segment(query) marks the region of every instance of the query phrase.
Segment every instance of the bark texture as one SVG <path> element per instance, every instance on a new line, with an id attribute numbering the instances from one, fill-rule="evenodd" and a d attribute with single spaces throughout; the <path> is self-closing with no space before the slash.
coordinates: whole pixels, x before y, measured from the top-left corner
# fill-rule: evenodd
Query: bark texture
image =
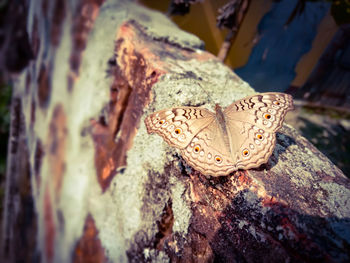
<path id="1" fill-rule="evenodd" d="M 143 121 L 148 114 L 156 110 L 179 105 L 203 106 L 213 109 L 216 102 L 225 107 L 238 99 L 254 93 L 253 89 L 210 54 L 200 49 L 203 43 L 195 37 L 181 31 L 162 15 L 126 1 L 73 1 L 69 2 L 44 1 L 39 5 L 33 1 L 30 5 L 28 19 L 28 33 L 36 42 L 35 60 L 20 74 L 16 76 L 12 104 L 12 116 L 2 246 L 3 258 L 10 262 L 25 260 L 48 262 L 197 262 L 348 262 L 350 258 L 350 183 L 343 173 L 288 124 L 277 135 L 277 145 L 268 163 L 257 169 L 236 172 L 228 177 L 206 178 L 188 166 L 175 149 L 168 146 L 159 136 L 147 134 Z M 62 4 L 59 14 L 55 5 Z"/>

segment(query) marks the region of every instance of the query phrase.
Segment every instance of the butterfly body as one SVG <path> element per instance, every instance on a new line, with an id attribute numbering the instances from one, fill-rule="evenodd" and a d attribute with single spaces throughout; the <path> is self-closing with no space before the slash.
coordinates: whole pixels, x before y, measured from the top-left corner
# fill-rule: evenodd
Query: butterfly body
<path id="1" fill-rule="evenodd" d="M 216 105 L 215 113 L 203 108 L 197 107 L 179 107 L 158 111 L 148 116 L 145 120 L 148 133 L 156 133 L 163 137 L 168 144 L 179 149 L 183 158 L 195 169 L 206 175 L 219 176 L 227 175 L 230 173 L 239 169 L 248 169 L 257 167 L 267 162 L 273 151 L 276 141 L 276 137 L 275 133 L 282 125 L 286 112 L 293 109 L 292 97 L 290 95 L 281 93 L 264 93 L 251 96 L 235 102 L 223 110 L 219 105 Z"/>

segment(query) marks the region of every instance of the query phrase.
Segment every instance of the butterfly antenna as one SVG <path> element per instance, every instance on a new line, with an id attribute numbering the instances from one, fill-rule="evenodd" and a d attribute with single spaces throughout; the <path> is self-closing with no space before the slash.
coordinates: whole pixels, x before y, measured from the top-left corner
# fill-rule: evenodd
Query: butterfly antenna
<path id="1" fill-rule="evenodd" d="M 227 84 L 230 78 L 229 75 L 227 75 L 225 80 L 224 87 L 225 89 L 227 86 Z"/>
<path id="2" fill-rule="evenodd" d="M 197 83 L 203 91 L 208 97 L 210 102 L 214 101 L 213 100 L 213 99 L 209 92 L 203 87 L 199 81 Z M 204 81 L 202 78 L 200 81 Z"/>
<path id="3" fill-rule="evenodd" d="M 218 102 L 219 101 L 215 101 L 208 91 L 202 86 L 200 82 L 204 82 L 205 80 L 205 82 L 210 84 L 214 84 L 213 82 L 207 79 L 204 79 L 200 78 L 200 81 L 197 81 L 198 84 L 207 95 L 209 99 L 210 104 L 215 104 L 213 103 L 217 104 Z M 229 87 L 227 86 L 229 82 L 230 78 L 230 72 L 227 72 L 227 73 L 225 77 L 224 88 L 225 88 Z M 218 85 L 217 84 L 216 82 L 214 86 Z"/>

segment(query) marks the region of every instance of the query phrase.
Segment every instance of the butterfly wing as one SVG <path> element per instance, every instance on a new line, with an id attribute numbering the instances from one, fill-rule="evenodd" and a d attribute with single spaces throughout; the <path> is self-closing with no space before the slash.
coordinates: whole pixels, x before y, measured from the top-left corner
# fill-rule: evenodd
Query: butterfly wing
<path id="1" fill-rule="evenodd" d="M 230 145 L 232 154 L 232 158 L 235 162 L 236 169 L 249 169 L 258 167 L 262 164 L 267 162 L 272 153 L 276 143 L 276 137 L 275 132 L 269 132 L 259 128 L 255 125 L 245 122 L 229 122 L 227 126 L 228 133 L 235 139 Z"/>
<path id="2" fill-rule="evenodd" d="M 272 153 L 275 146 L 276 140 L 275 132 L 281 128 L 287 111 L 293 110 L 293 101 L 291 95 L 280 93 L 264 93 L 248 97 L 234 103 L 224 110 L 227 130 L 230 138 L 230 148 L 232 153 L 236 153 L 232 157 L 236 163 L 237 169 L 248 169 L 258 167 L 262 164 L 267 162 Z"/>
<path id="3" fill-rule="evenodd" d="M 148 133 L 156 133 L 160 135 L 168 144 L 174 147 L 182 149 L 186 147 L 197 133 L 202 129 L 206 127 L 209 123 L 213 122 L 215 115 L 211 112 L 203 108 L 193 107 L 181 107 L 175 108 L 162 110 L 154 113 L 150 115 L 145 119 L 145 123 Z"/>
<path id="4" fill-rule="evenodd" d="M 248 169 L 257 167 L 266 162 L 271 155 L 275 146 L 276 138 L 275 133 L 282 125 L 286 112 L 293 109 L 293 102 L 291 96 L 283 93 L 264 93 L 245 98 L 232 104 L 221 113 L 224 117 L 224 123 L 216 115 L 205 109 L 192 107 L 185 107 L 163 110 L 152 114 L 145 119 L 146 126 L 149 133 L 158 133 L 170 145 L 181 149 L 181 154 L 188 164 L 205 175 L 219 176 L 226 175 L 239 169 Z"/>
<path id="5" fill-rule="evenodd" d="M 205 175 L 218 176 L 226 175 L 233 171 L 238 169 L 232 159 L 230 154 L 228 140 L 220 126 L 217 119 L 216 119 L 206 127 L 196 134 L 186 148 L 181 150 L 181 154 L 188 164 Z"/>
<path id="6" fill-rule="evenodd" d="M 285 116 L 287 112 L 294 109 L 293 103 L 293 99 L 291 95 L 283 93 L 261 93 L 261 94 L 250 96 L 236 102 L 227 107 L 224 111 L 225 118 L 230 120 L 244 122 L 248 122 L 259 127 L 260 128 L 270 132 L 274 132 L 281 128 Z"/>

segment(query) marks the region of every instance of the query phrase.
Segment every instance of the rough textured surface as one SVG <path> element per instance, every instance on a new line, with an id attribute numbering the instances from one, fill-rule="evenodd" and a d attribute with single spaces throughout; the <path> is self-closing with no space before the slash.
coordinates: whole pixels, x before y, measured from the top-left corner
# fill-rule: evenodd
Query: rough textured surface
<path id="1" fill-rule="evenodd" d="M 108 1 L 99 6 L 88 1 L 74 1 L 59 20 L 61 27 L 46 31 L 42 19 L 46 16 L 47 27 L 52 28 L 51 2 L 43 1 L 41 6 L 31 3 L 29 14 L 28 32 L 39 40 L 36 60 L 15 79 L 12 115 L 7 193 L 2 251 L 5 258 L 15 261 L 22 258 L 14 252 L 21 248 L 22 255 L 28 255 L 33 261 L 56 262 L 84 261 L 88 258 L 98 261 L 123 262 L 149 262 L 188 261 L 203 262 L 222 261 L 273 262 L 328 261 L 345 262 L 349 260 L 349 206 L 350 184 L 343 174 L 293 129 L 286 125 L 277 136 L 278 143 L 268 163 L 258 169 L 237 172 L 227 177 L 205 178 L 186 164 L 175 149 L 168 147 L 159 136 L 148 136 L 143 121 L 146 115 L 156 110 L 179 105 L 204 106 L 212 110 L 216 102 L 224 107 L 254 91 L 212 55 L 199 49 L 201 43 L 198 39 L 180 31 L 163 16 L 126 1 Z M 76 19 L 87 23 L 84 37 L 75 34 L 76 23 L 71 16 L 81 14 L 85 2 L 90 19 Z M 72 70 L 71 57 L 75 35 L 83 42 L 75 55 L 79 54 L 79 61 Z M 31 223 L 22 225 L 23 229 L 16 228 L 22 210 L 29 211 Z M 15 237 L 32 234 L 34 241 L 18 244 Z M 33 206 L 17 199 L 27 192 Z M 47 32 L 60 32 L 56 39 L 47 36 Z M 18 159 L 24 160 L 19 167 L 15 165 Z M 28 191 L 17 191 L 24 185 Z"/>
<path id="2" fill-rule="evenodd" d="M 296 105 L 296 109 L 288 115 L 286 122 L 290 124 L 302 134 L 306 138 L 319 150 L 327 156 L 337 167 L 341 169 L 346 176 L 350 179 L 350 162 L 347 161 L 350 159 L 350 113 L 322 107 L 315 107 L 301 102 L 299 105 Z M 293 100 L 298 103 L 298 100 Z"/>

